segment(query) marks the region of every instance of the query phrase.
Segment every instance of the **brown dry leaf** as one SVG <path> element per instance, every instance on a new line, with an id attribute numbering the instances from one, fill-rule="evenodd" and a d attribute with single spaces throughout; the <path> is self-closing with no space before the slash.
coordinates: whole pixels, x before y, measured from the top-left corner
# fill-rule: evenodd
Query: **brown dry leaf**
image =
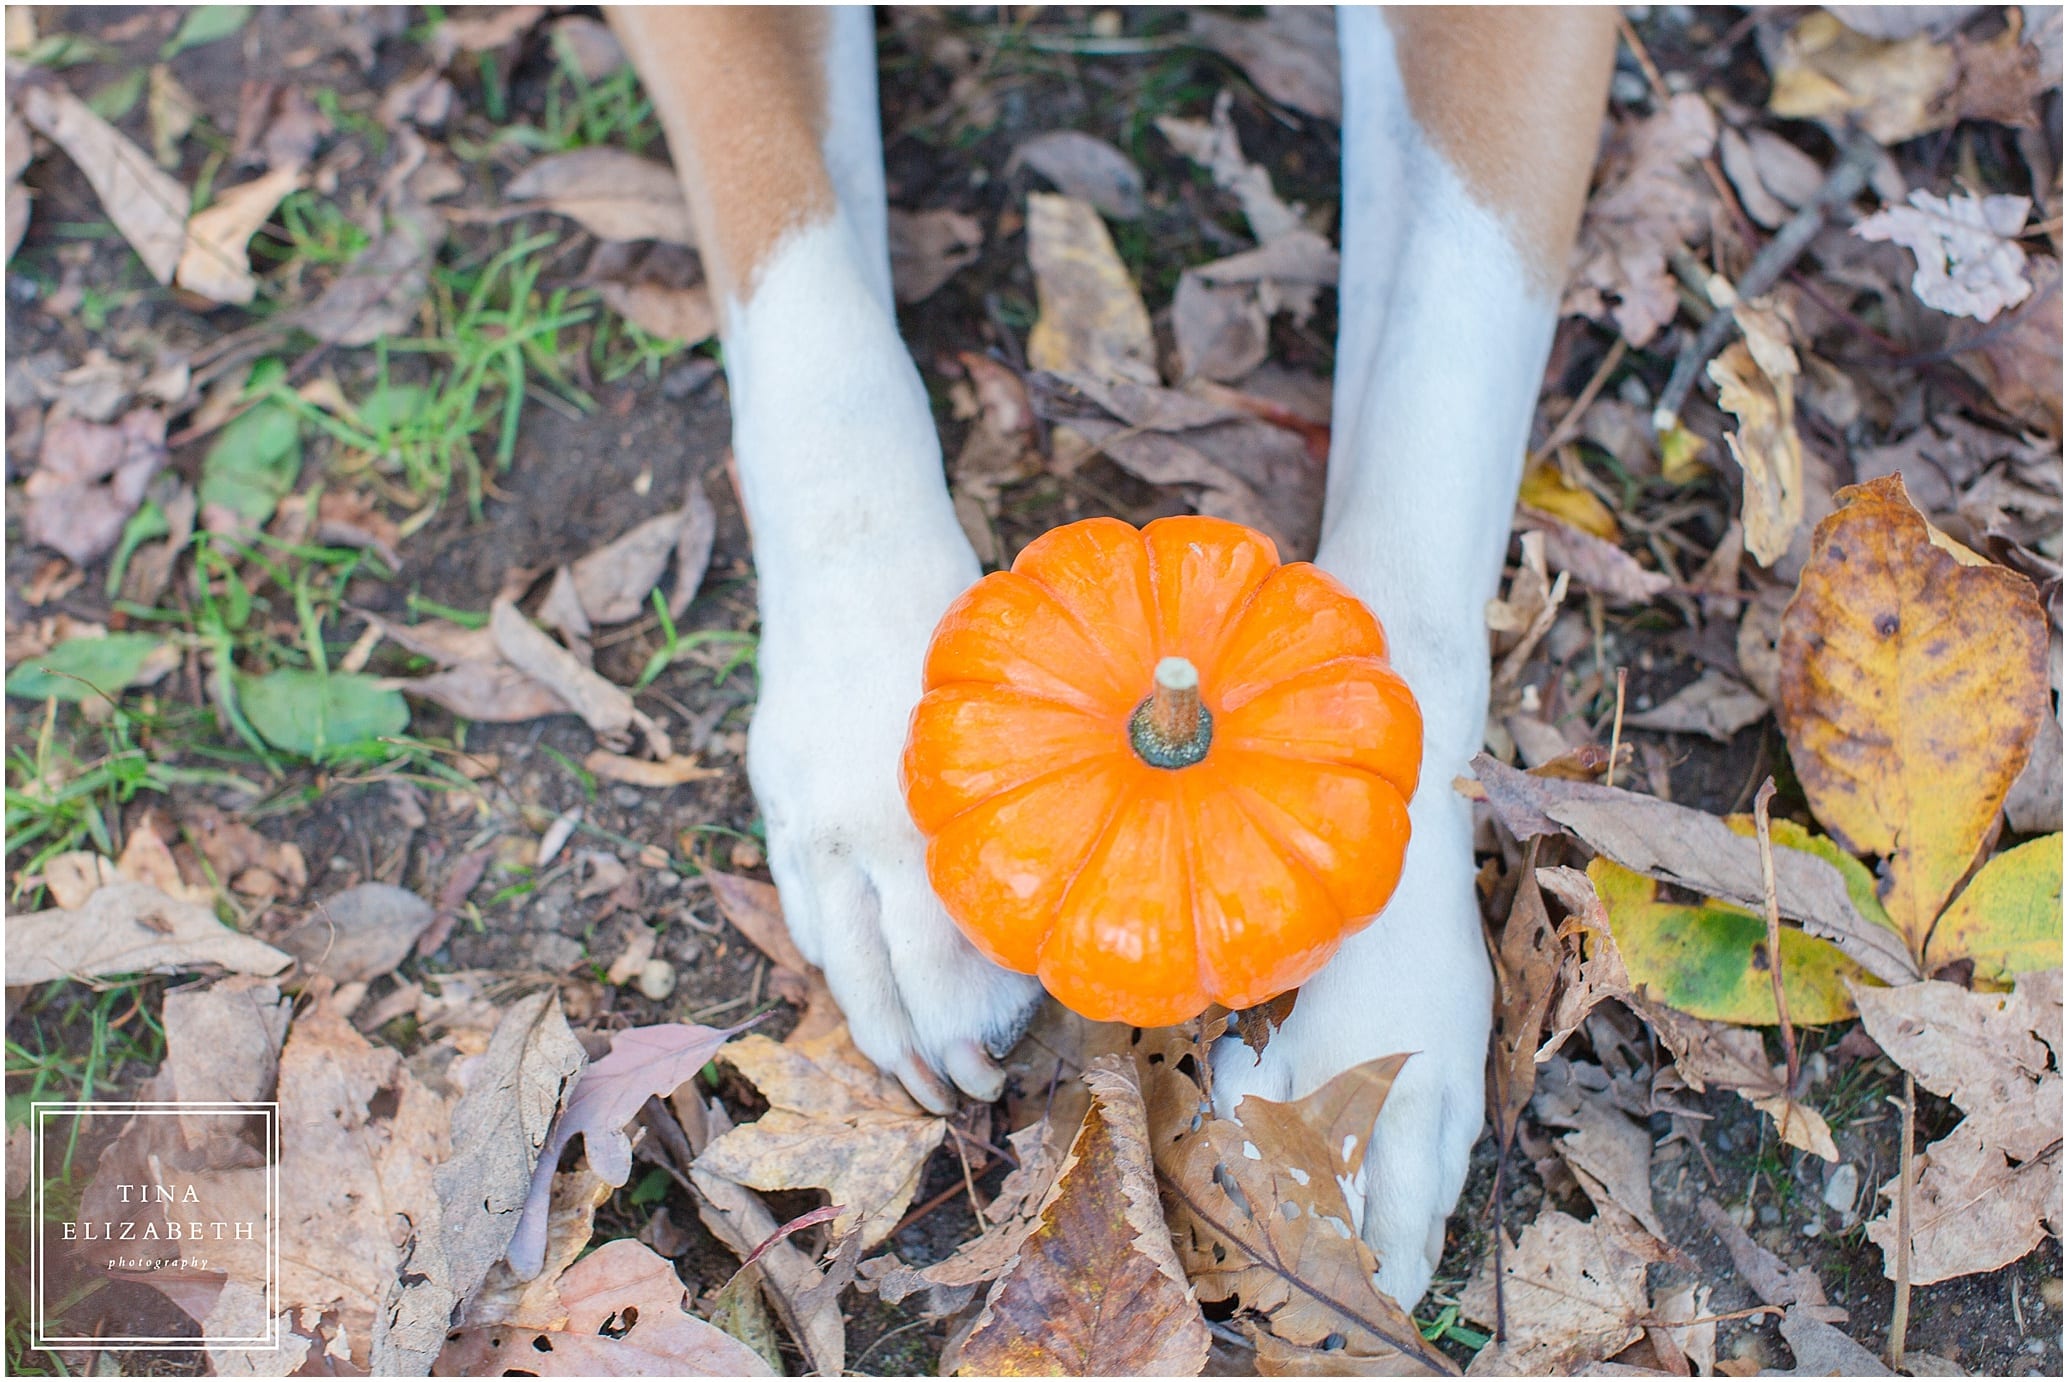
<path id="1" fill-rule="evenodd" d="M 1061 194 L 1086 201 L 1104 215 L 1116 219 L 1137 219 L 1144 213 L 1144 178 L 1132 159 L 1108 142 L 1079 130 L 1053 130 L 1020 142 L 1007 161 L 1004 171 L 1007 176 L 1023 164 L 1041 175 Z"/>
<path id="2" fill-rule="evenodd" d="M 767 1113 L 714 1141 L 697 1160 L 700 1169 L 758 1190 L 822 1188 L 842 1211 L 833 1232 L 842 1238 L 859 1228 L 864 1250 L 884 1240 L 912 1200 L 925 1162 L 946 1134 L 947 1122 L 921 1109 L 893 1076 L 886 1075 L 855 1048 L 845 1027 L 797 1044 L 782 1044 L 754 1034 L 724 1049 L 723 1058 L 751 1082 L 771 1104 Z"/>
<path id="3" fill-rule="evenodd" d="M 230 882 L 247 873 L 262 872 L 278 882 L 280 895 L 298 896 L 307 885 L 308 871 L 300 847 L 291 841 L 275 842 L 244 822 L 211 805 L 199 805 L 182 812 L 183 830 L 203 855 L 218 880 Z"/>
<path id="4" fill-rule="evenodd" d="M 1671 732 L 1700 733 L 1720 742 L 1728 742 L 1736 733 L 1766 716 L 1769 703 L 1751 688 L 1724 673 L 1710 670 L 1654 708 L 1625 716 L 1625 727 Z"/>
<path id="5" fill-rule="evenodd" d="M 916 1270 L 889 1254 L 861 1263 L 860 1277 L 886 1301 L 894 1304 L 922 1291 L 928 1293 L 923 1309 L 930 1316 L 949 1316 L 961 1311 L 973 1298 L 976 1288 L 994 1281 L 1018 1260 L 1022 1243 L 1041 1224 L 1040 1214 L 1057 1173 L 1059 1155 L 1047 1120 L 1011 1133 L 1009 1141 L 1017 1163 L 981 1215 L 986 1224 L 981 1235 L 960 1245 L 950 1257 Z"/>
<path id="6" fill-rule="evenodd" d="M 2048 712 L 2047 622 L 2027 579 L 1999 566 L 1966 566 L 1932 542 L 1925 519 L 1911 504 L 1898 476 L 1838 491 L 1839 510 L 1817 526 L 1810 560 L 1784 617 L 1777 716 L 1816 818 L 1853 853 L 1888 857 L 1880 890 L 1892 920 L 1917 956 L 1951 891 L 1970 868 L 2027 756 L 2040 717 Z"/>
<path id="7" fill-rule="evenodd" d="M 116 865 L 105 857 L 89 851 L 70 851 L 50 858 L 43 866 L 43 882 L 55 907 L 70 910 L 78 908 L 103 885 L 117 881 L 118 875 Z"/>
<path id="8" fill-rule="evenodd" d="M 486 53 L 505 46 L 528 33 L 545 14 L 545 7 L 533 5 L 471 7 L 446 17 L 438 23 L 429 36 L 428 47 L 439 66 L 447 66 L 460 53 Z"/>
<path id="9" fill-rule="evenodd" d="M 307 916 L 275 938 L 278 944 L 301 960 L 301 973 L 326 976 L 340 984 L 373 979 L 390 973 L 407 958 L 434 915 L 432 906 L 414 893 L 389 883 L 371 882 L 352 887 L 316 903 Z"/>
<path id="10" fill-rule="evenodd" d="M 316 535 L 319 541 L 329 544 L 373 551 L 392 569 L 400 570 L 402 562 L 396 548 L 401 539 L 398 525 L 383 513 L 372 496 L 363 491 L 330 489 L 324 492 L 318 502 Z"/>
<path id="11" fill-rule="evenodd" d="M 676 755 L 660 761 L 635 759 L 598 749 L 585 756 L 584 766 L 589 772 L 602 779 L 650 789 L 663 789 L 724 776 L 724 770 L 703 765 L 697 755 Z"/>
<path id="12" fill-rule="evenodd" d="M 405 1247 L 397 1278 L 391 1283 L 370 1345 L 373 1372 L 423 1376 L 438 1356 L 458 1305 L 473 1298 L 509 1247 L 553 1120 L 586 1059 L 582 1047 L 568 1028 L 557 995 L 549 990 L 521 998 L 503 1012 L 479 1061 L 457 1068 L 466 1086 L 452 1112 L 451 1155 L 432 1172 L 437 1198 L 433 1206 L 415 1206 L 417 1233 Z"/>
<path id="13" fill-rule="evenodd" d="M 561 1275 L 557 1288 L 568 1315 L 563 1327 L 543 1331 L 501 1326 L 456 1330 L 439 1359 L 440 1367 L 459 1375 L 512 1374 L 552 1377 L 642 1376 L 775 1376 L 768 1363 L 744 1343 L 689 1312 L 689 1294 L 671 1263 L 634 1239 L 620 1239 L 602 1246 Z"/>
<path id="14" fill-rule="evenodd" d="M 1769 1370 L 1760 1375 L 1811 1377 L 1856 1377 L 1893 1375 L 1881 1359 L 1821 1318 L 1807 1306 L 1791 1306 L 1780 1324 L 1781 1332 L 1795 1358 L 1796 1366 L 1792 1374 Z M 1914 1361 L 1918 1355 L 1910 1354 L 1905 1357 Z M 1913 1375 L 1925 1375 L 1919 1367 Z"/>
<path id="15" fill-rule="evenodd" d="M 1377 1261 L 1355 1228 L 1360 1212 L 1351 1207 L 1344 1188 L 1360 1167 L 1374 1121 L 1406 1056 L 1391 1056 L 1354 1066 L 1303 1099 L 1286 1104 L 1248 1096 L 1230 1120 L 1212 1116 L 1196 1083 L 1177 1070 L 1176 1059 L 1193 1051 L 1189 1036 L 1169 1030 L 1161 1050 L 1146 1040 L 1141 1048 L 1158 1170 L 1166 1188 L 1179 1257 L 1201 1300 L 1211 1302 L 1237 1297 L 1259 1322 L 1257 1328 L 1298 1349 L 1313 1349 L 1335 1335 L 1351 1355 L 1398 1370 L 1451 1371 L 1446 1359 L 1425 1344 L 1405 1312 L 1372 1284 Z"/>
<path id="16" fill-rule="evenodd" d="M 1160 1207 L 1142 1095 L 1127 1061 L 1108 1056 L 1084 1075 L 1094 1100 L 1076 1140 L 1013 1264 L 993 1287 L 962 1349 L 958 1372 L 995 1375 L 1190 1376 L 1200 1373 L 1208 1355 L 1211 1335 L 1177 1261 Z"/>
<path id="17" fill-rule="evenodd" d="M 1549 919 L 1536 878 L 1534 842 L 1528 849 L 1509 915 L 1497 945 L 1491 949 L 1495 979 L 1495 1039 L 1490 1067 L 1493 1096 L 1489 1101 L 1499 1144 L 1504 1150 L 1512 1143 L 1517 1119 L 1529 1103 L 1537 1080 L 1537 1054 L 1566 954 Z"/>
<path id="18" fill-rule="evenodd" d="M 606 24 L 578 15 L 571 15 L 554 21 L 548 28 L 551 44 L 557 54 L 591 83 L 600 82 L 626 65 L 627 59 L 620 44 Z"/>
<path id="19" fill-rule="evenodd" d="M 1029 261 L 1036 279 L 1040 315 L 1027 340 L 1028 361 L 1036 369 L 1156 386 L 1155 346 L 1149 316 L 1096 210 L 1088 203 L 1065 196 L 1035 193 L 1028 197 L 1027 228 Z"/>
<path id="20" fill-rule="evenodd" d="M 1958 114 L 1946 100 L 1956 81 L 1954 50 L 1920 33 L 1895 42 L 1868 37 L 1843 24 L 1827 10 L 1811 11 L 1782 36 L 1772 60 L 1773 85 L 1767 109 L 1784 119 L 1817 119 L 1838 126 L 1855 119 L 1867 134 L 1886 146 L 1953 123 Z"/>
<path id="21" fill-rule="evenodd" d="M 1672 585 L 1671 578 L 1661 572 L 1647 569 L 1619 547 L 1554 516 L 1524 507 L 1517 510 L 1517 527 L 1544 534 L 1544 554 L 1552 570 L 1570 574 L 1573 580 L 1614 602 L 1624 604 L 1646 604 Z"/>
<path id="22" fill-rule="evenodd" d="M 2061 268 L 2058 260 L 2037 256 L 2029 262 L 2035 292 L 2006 322 L 1972 332 L 1973 348 L 1963 348 L 1956 360 L 1988 388 L 1992 402 L 2049 437 L 2058 438 L 2062 431 L 2062 340 Z"/>
<path id="23" fill-rule="evenodd" d="M 530 622 L 508 597 L 499 597 L 491 606 L 489 627 L 501 656 L 522 673 L 568 703 L 605 742 L 622 741 L 634 725 L 638 726 L 658 758 L 671 757 L 666 737 L 643 712 L 638 711 L 625 691 L 596 674 Z"/>
<path id="24" fill-rule="evenodd" d="M 275 1087 L 282 1043 L 287 1033 L 293 1006 L 272 980 L 234 975 L 204 988 L 177 989 L 166 992 L 163 1009 L 166 1055 L 164 1067 L 182 1102 L 249 1102 L 270 1099 Z M 182 1136 L 190 1149 L 198 1150 L 221 1128 L 220 1118 L 180 1116 Z"/>
<path id="25" fill-rule="evenodd" d="M 1211 9 L 1192 12 L 1189 26 L 1202 42 L 1240 66 L 1257 88 L 1274 101 L 1324 121 L 1340 123 L 1342 116 L 1341 65 L 1338 57 L 1334 19 L 1328 10 L 1305 6 L 1266 6 L 1263 20 L 1249 23 L 1225 18 Z"/>
<path id="26" fill-rule="evenodd" d="M 208 208 L 194 214 L 187 223 L 185 248 L 176 266 L 177 285 L 219 303 L 239 305 L 250 303 L 257 291 L 257 279 L 250 270 L 248 241 L 269 219 L 280 202 L 303 183 L 299 165 L 281 167 L 218 194 Z"/>
<path id="27" fill-rule="evenodd" d="M 44 426 L 36 468 L 24 483 L 23 534 L 31 542 L 50 547 L 82 567 L 110 551 L 119 539 L 123 527 L 142 501 L 151 479 L 166 462 L 164 413 L 154 408 L 135 408 L 111 425 L 68 416 Z"/>
<path id="28" fill-rule="evenodd" d="M 425 203 L 407 194 L 406 188 L 392 197 L 379 233 L 310 306 L 294 315 L 294 323 L 326 343 L 349 346 L 367 345 L 383 337 L 408 334 L 429 288 L 430 269 L 447 231 L 443 218 Z"/>
<path id="29" fill-rule="evenodd" d="M 707 287 L 700 283 L 683 288 L 648 281 L 626 283 L 607 281 L 597 284 L 598 292 L 607 307 L 647 333 L 661 339 L 693 345 L 714 337 L 718 328 L 717 314 Z"/>
<path id="30" fill-rule="evenodd" d="M 2036 1247 L 2045 1228 L 2058 1233 L 2061 1222 L 2062 1079 L 2058 1065 L 2062 1028 L 2062 973 L 2053 970 L 2021 975 L 2012 994 L 1972 993 L 1954 984 L 1930 981 L 1890 990 L 1855 989 L 1864 1027 L 1886 1053 L 1930 1091 L 1953 1100 L 1968 1116 L 1952 1133 L 1924 1150 L 1912 1197 L 1911 1281 L 1926 1284 L 2001 1267 Z M 1881 1188 L 1892 1207 L 1868 1226 L 1868 1234 L 1884 1250 L 1884 1272 L 1894 1280 L 1897 1240 L 1894 1180 Z"/>
<path id="31" fill-rule="evenodd" d="M 1533 1103 L 1540 1122 L 1574 1130 L 1557 1142 L 1557 1148 L 1601 1216 L 1611 1221 L 1632 1220 L 1661 1245 L 1669 1242 L 1654 1205 L 1650 1180 L 1652 1140 L 1648 1129 L 1617 1107 L 1606 1077 L 1596 1065 L 1568 1065 L 1569 1080 L 1557 1092 L 1540 1092 Z M 1626 1231 L 1621 1235 L 1625 1246 L 1647 1257 L 1654 1249 Z"/>
<path id="32" fill-rule="evenodd" d="M 1596 175 L 1596 189 L 1587 204 L 1575 253 L 1575 268 L 1560 311 L 1596 318 L 1611 317 L 1632 346 L 1646 346 L 1679 312 L 1679 297 L 1668 259 L 1703 235 L 1714 196 L 1698 173 L 1697 164 L 1713 150 L 1718 128 L 1715 114 L 1699 94 L 1688 92 L 1672 96 L 1664 108 L 1647 118 L 1617 120 Z"/>
<path id="33" fill-rule="evenodd" d="M 541 1152 L 522 1215 L 510 1241 L 508 1260 L 519 1276 L 528 1280 L 538 1274 L 545 1256 L 552 1175 L 562 1153 L 575 1135 L 582 1135 L 588 1165 L 607 1185 L 623 1185 L 631 1174 L 631 1145 L 624 1130 L 649 1097 L 666 1096 L 690 1081 L 738 1029 L 716 1029 L 690 1024 L 662 1024 L 619 1031 L 612 1037 L 610 1053 L 587 1067 Z"/>
<path id="34" fill-rule="evenodd" d="M 899 302 L 910 304 L 926 299 L 980 255 L 984 237 L 981 224 L 972 216 L 946 208 L 912 213 L 891 207 L 888 214 L 889 242 L 894 295 Z"/>
<path id="35" fill-rule="evenodd" d="M 1625 1247 L 1602 1219 L 1581 1222 L 1556 1209 L 1542 1213 L 1504 1253 L 1507 1341 L 1482 1351 L 1468 1370 L 1468 1375 L 1561 1374 L 1607 1358 L 1639 1338 L 1651 1313 L 1645 1282 L 1646 1260 Z M 1464 1317 L 1490 1327 L 1496 1322 L 1494 1258 L 1490 1252 L 1458 1301 Z"/>
<path id="36" fill-rule="evenodd" d="M 671 556 L 682 550 L 691 528 L 713 529 L 716 517 L 701 485 L 691 484 L 684 507 L 640 523 L 611 542 L 575 561 L 570 568 L 576 595 L 587 618 L 596 626 L 626 622 L 637 617 L 646 606 L 647 594 L 655 588 Z M 691 574 L 686 568 L 678 574 L 677 591 L 686 578 L 693 588 L 703 575 L 701 568 Z M 707 561 L 710 537 L 702 539 Z"/>
<path id="37" fill-rule="evenodd" d="M 1918 188 L 1910 193 L 1908 206 L 1888 207 L 1855 223 L 1852 233 L 1870 241 L 1893 241 L 1911 251 L 1918 265 L 1910 286 L 1920 301 L 1942 312 L 1986 322 L 2029 297 L 2034 288 L 2026 275 L 2027 256 L 2015 239 L 2023 230 L 2031 205 L 2030 198 L 2006 195 L 1978 197 L 1964 193 L 1945 199 Z"/>
<path id="38" fill-rule="evenodd" d="M 1752 909 L 1764 908 L 1765 890 L 1756 840 L 1735 834 L 1720 818 L 1618 788 L 1526 774 L 1482 754 L 1471 765 L 1498 817 L 1518 839 L 1568 829 L 1595 849 L 1626 868 Z M 1916 966 L 1896 936 L 1862 915 L 1847 893 L 1844 879 L 1833 865 L 1802 850 L 1775 849 L 1773 859 L 1781 914 L 1833 943 L 1872 974 L 1893 984 L 1916 979 Z"/>
<path id="39" fill-rule="evenodd" d="M 273 976 L 292 964 L 292 956 L 222 925 L 208 906 L 174 898 L 147 884 L 122 880 L 98 888 L 76 909 L 59 908 L 9 917 L 5 930 L 5 970 L 9 984 L 28 984 L 120 974 L 177 973 L 215 964 L 236 973 Z"/>
<path id="40" fill-rule="evenodd" d="M 1299 206 L 1287 204 L 1277 194 L 1268 170 L 1244 157 L 1232 118 L 1233 92 L 1223 90 L 1216 98 L 1210 121 L 1205 122 L 1171 116 L 1158 116 L 1156 127 L 1177 150 L 1210 174 L 1218 187 L 1234 196 L 1241 206 L 1253 237 L 1262 245 L 1304 229 Z"/>
<path id="41" fill-rule="evenodd" d="M 598 146 L 549 156 L 529 165 L 504 188 L 505 212 L 541 210 L 567 216 L 603 241 L 655 240 L 695 247 L 693 227 L 680 182 L 674 170 L 667 165 L 614 148 Z"/>
<path id="42" fill-rule="evenodd" d="M 1269 318 L 1254 288 L 1241 284 L 1218 286 L 1210 283 L 1197 272 L 1188 271 L 1181 275 L 1173 301 L 1171 318 L 1181 382 L 1200 377 L 1228 383 L 1242 378 L 1267 358 L 1269 346 Z"/>
<path id="43" fill-rule="evenodd" d="M 72 94 L 53 84 L 26 84 L 16 102 L 26 123 L 64 149 L 87 179 L 108 218 L 130 244 L 154 279 L 161 284 L 171 283 L 187 242 L 186 225 L 191 197 L 185 187 L 154 164 L 150 156 Z"/>
<path id="44" fill-rule="evenodd" d="M 1824 1289 L 1813 1267 L 1788 1268 L 1779 1257 L 1752 1239 L 1730 1214 L 1713 1200 L 1705 1197 L 1698 1207 L 1703 1224 L 1723 1242 L 1737 1272 L 1764 1302 L 1785 1307 L 1797 1305 L 1818 1313 L 1829 1322 L 1844 1322 L 1846 1311 L 1830 1306 Z"/>
<path id="45" fill-rule="evenodd" d="M 381 684 L 440 705 L 458 717 L 485 723 L 521 722 L 550 715 L 575 713 L 574 708 L 562 697 L 504 661 L 466 661 L 424 678 L 386 678 Z"/>
<path id="46" fill-rule="evenodd" d="M 1794 383 L 1800 365 L 1776 316 L 1758 313 L 1748 305 L 1740 306 L 1740 322 L 1751 321 L 1745 341 L 1732 343 L 1707 367 L 1709 377 L 1719 385 L 1719 406 L 1736 416 L 1738 427 L 1724 438 L 1744 474 L 1743 520 L 1745 548 L 1762 566 L 1771 566 L 1786 552 L 1803 517 L 1802 449 L 1794 424 Z"/>

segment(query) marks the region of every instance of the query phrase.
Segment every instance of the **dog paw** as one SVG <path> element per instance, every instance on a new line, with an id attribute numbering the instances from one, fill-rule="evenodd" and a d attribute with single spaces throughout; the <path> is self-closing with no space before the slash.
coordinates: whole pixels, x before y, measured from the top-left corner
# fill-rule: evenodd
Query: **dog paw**
<path id="1" fill-rule="evenodd" d="M 933 625 L 952 599 L 978 575 L 977 565 L 960 533 L 884 530 L 849 555 L 822 548 L 787 561 L 763 551 L 761 693 L 750 731 L 749 776 L 767 827 L 770 865 L 798 948 L 824 971 L 859 1048 L 931 1110 L 951 1111 L 954 1085 L 981 1101 L 997 1097 L 1004 1077 L 996 1061 L 1016 1040 L 1040 997 L 1038 982 L 997 968 L 971 948 L 936 899 L 925 872 L 925 842 L 909 819 L 898 783 L 898 764 Z"/>
<path id="2" fill-rule="evenodd" d="M 1443 1251 L 1446 1221 L 1464 1184 L 1471 1151 L 1484 1123 L 1484 1063 L 1491 1018 L 1491 980 L 1473 882 L 1469 816 L 1444 781 L 1425 784 L 1411 809 L 1413 833 L 1400 886 L 1378 920 L 1348 941 L 1321 973 L 1301 989 L 1293 1013 L 1260 1055 L 1230 1037 L 1214 1053 L 1214 1095 L 1225 1116 L 1249 1093 L 1280 1101 L 1303 1097 L 1353 1065 L 1390 1054 L 1411 1052 L 1379 1115 L 1361 1170 L 1347 1188 L 1353 1218 L 1378 1259 L 1377 1286 L 1410 1311 L 1427 1289 Z"/>

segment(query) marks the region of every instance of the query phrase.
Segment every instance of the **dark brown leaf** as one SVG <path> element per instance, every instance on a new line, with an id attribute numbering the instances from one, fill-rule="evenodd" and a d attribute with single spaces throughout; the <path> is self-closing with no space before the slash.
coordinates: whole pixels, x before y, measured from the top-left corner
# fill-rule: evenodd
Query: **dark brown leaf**
<path id="1" fill-rule="evenodd" d="M 137 408 L 112 425 L 70 416 L 45 426 L 37 468 L 24 483 L 24 534 L 29 541 L 50 547 L 82 566 L 113 549 L 127 520 L 139 506 L 154 475 L 166 462 L 164 414 L 154 408 Z"/>

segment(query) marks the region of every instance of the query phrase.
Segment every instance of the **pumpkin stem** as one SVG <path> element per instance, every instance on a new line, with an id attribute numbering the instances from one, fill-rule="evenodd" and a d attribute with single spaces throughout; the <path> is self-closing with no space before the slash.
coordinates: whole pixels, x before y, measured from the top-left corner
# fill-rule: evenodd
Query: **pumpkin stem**
<path id="1" fill-rule="evenodd" d="M 1201 703 L 1198 671 L 1192 663 L 1181 657 L 1166 657 L 1156 664 L 1152 694 L 1137 706 L 1129 725 L 1131 744 L 1141 759 L 1153 766 L 1171 768 L 1188 767 L 1204 758 L 1211 741 L 1212 716 Z"/>

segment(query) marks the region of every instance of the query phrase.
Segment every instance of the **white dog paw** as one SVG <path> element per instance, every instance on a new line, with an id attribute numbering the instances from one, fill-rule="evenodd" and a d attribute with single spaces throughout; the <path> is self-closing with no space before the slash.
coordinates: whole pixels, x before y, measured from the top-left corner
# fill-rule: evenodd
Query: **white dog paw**
<path id="1" fill-rule="evenodd" d="M 1215 1052 L 1214 1095 L 1225 1116 L 1249 1093 L 1280 1101 L 1303 1097 L 1353 1065 L 1382 1056 L 1412 1051 L 1381 1111 L 1360 1173 L 1349 1186 L 1351 1211 L 1378 1260 L 1377 1286 L 1410 1311 L 1425 1293 L 1443 1252 L 1446 1221 L 1463 1187 L 1473 1146 L 1484 1125 L 1484 1063 L 1491 1018 L 1491 979 L 1473 885 L 1469 819 L 1444 782 L 1425 784 L 1411 811 L 1414 830 L 1400 885 L 1380 919 L 1348 942 L 1324 970 L 1300 990 L 1294 1011 L 1260 1056 L 1230 1037 Z"/>
<path id="2" fill-rule="evenodd" d="M 920 693 L 923 658 L 936 618 L 978 572 L 959 531 L 952 534 L 907 533 L 870 544 L 866 557 L 851 561 L 825 549 L 804 556 L 810 575 L 791 569 L 763 582 L 763 630 L 758 662 L 763 687 L 750 732 L 749 775 L 767 827 L 770 864 L 793 935 L 804 955 L 822 968 L 859 1048 L 931 1110 L 951 1111 L 954 1085 L 981 1101 L 997 1097 L 1004 1075 L 994 1060 L 1016 1041 L 1040 996 L 1038 982 L 997 968 L 971 948 L 938 902 L 926 877 L 924 840 L 910 821 L 899 787 L 898 765 L 908 720 Z"/>

